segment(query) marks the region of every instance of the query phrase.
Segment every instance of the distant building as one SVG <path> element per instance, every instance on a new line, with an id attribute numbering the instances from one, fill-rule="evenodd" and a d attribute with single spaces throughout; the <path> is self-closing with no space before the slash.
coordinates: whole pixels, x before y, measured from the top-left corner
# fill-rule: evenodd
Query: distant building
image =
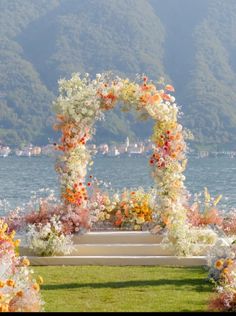
<path id="1" fill-rule="evenodd" d="M 102 144 L 98 146 L 98 152 L 102 154 L 103 155 L 108 154 L 109 150 L 109 148 L 108 144 Z"/>
<path id="2" fill-rule="evenodd" d="M 127 137 L 126 140 L 126 147 L 128 148 L 130 145 L 129 137 Z"/>
<path id="3" fill-rule="evenodd" d="M 135 143 L 136 144 L 131 144 L 128 149 L 128 152 L 130 155 L 135 154 L 143 154 L 144 150 L 144 146 L 142 144 L 141 146 Z"/>
<path id="4" fill-rule="evenodd" d="M 114 157 L 115 156 L 119 156 L 120 154 L 120 153 L 116 146 L 112 146 L 108 153 L 108 156 Z"/>
<path id="5" fill-rule="evenodd" d="M 117 148 L 120 153 L 120 154 L 124 154 L 127 153 L 128 149 L 127 145 L 125 144 L 121 144 L 117 146 Z"/>
<path id="6" fill-rule="evenodd" d="M 40 155 L 42 151 L 41 147 L 37 146 L 36 146 L 32 148 L 31 151 L 31 155 L 34 156 L 39 156 Z"/>
<path id="7" fill-rule="evenodd" d="M 11 150 L 10 147 L 6 146 L 1 146 L 0 144 L 0 157 L 6 157 L 10 154 Z"/>

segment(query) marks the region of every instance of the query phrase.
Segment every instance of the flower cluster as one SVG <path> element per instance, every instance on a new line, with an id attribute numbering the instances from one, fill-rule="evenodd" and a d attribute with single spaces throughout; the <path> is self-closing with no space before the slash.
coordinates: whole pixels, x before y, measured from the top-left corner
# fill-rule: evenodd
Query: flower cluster
<path id="1" fill-rule="evenodd" d="M 221 228 L 224 218 L 219 213 L 218 209 L 216 207 L 222 197 L 222 195 L 220 195 L 216 198 L 212 198 L 209 193 L 207 188 L 205 188 L 204 191 L 204 200 L 202 203 L 201 198 L 201 193 L 195 195 L 195 200 L 194 202 L 188 210 L 187 214 L 188 218 L 189 221 L 191 225 L 199 227 L 208 225 L 210 224 L 217 225 Z"/>
<path id="2" fill-rule="evenodd" d="M 115 227 L 122 228 L 127 228 L 135 230 L 141 230 L 144 223 L 152 222 L 153 218 L 154 208 L 154 201 L 155 193 L 153 189 L 149 192 L 145 192 L 142 187 L 136 190 L 125 190 L 119 193 L 115 194 L 110 198 L 107 194 L 103 196 L 102 206 L 101 210 L 98 214 L 98 220 L 103 221 L 110 221 Z"/>
<path id="3" fill-rule="evenodd" d="M 215 286 L 215 294 L 211 299 L 209 305 L 209 309 L 212 311 L 236 311 L 236 252 L 236 248 L 235 243 L 232 238 L 224 236 L 224 237 L 218 239 L 215 245 L 210 251 L 208 255 L 209 274 L 209 278 Z"/>
<path id="4" fill-rule="evenodd" d="M 0 263 L 1 261 L 0 270 L 0 312 L 37 312 L 42 311 L 44 303 L 41 298 L 40 291 L 40 284 L 42 284 L 42 278 L 40 277 L 36 280 L 33 275 L 33 271 L 29 269 L 29 259 L 17 256 L 16 252 L 16 248 L 19 244 L 19 240 L 14 240 L 14 232 L 9 233 L 7 224 L 0 220 Z"/>
<path id="5" fill-rule="evenodd" d="M 175 102 L 175 98 L 169 94 L 175 90 L 171 85 L 162 85 L 158 90 L 156 85 L 145 76 L 134 82 L 127 79 L 98 74 L 92 81 L 87 74 L 82 79 L 79 74 L 73 74 L 71 79 L 58 81 L 60 94 L 54 103 L 54 108 L 57 115 L 57 123 L 54 128 L 62 132 L 61 143 L 55 146 L 63 152 L 56 165 L 56 169 L 60 176 L 61 184 L 61 195 L 65 205 L 74 205 L 80 208 L 84 214 L 89 214 L 89 206 L 86 179 L 87 168 L 91 162 L 91 155 L 86 145 L 87 141 L 91 139 L 94 132 L 94 124 L 96 120 L 102 118 L 103 112 L 114 108 L 117 103 L 123 103 L 122 110 L 126 111 L 133 109 L 138 112 L 140 117 L 151 117 L 155 122 L 152 138 L 155 148 L 150 160 L 152 171 L 159 197 L 160 208 L 165 215 L 169 232 L 169 239 L 179 245 L 177 250 L 179 254 L 187 253 L 186 244 L 189 232 L 186 211 L 184 205 L 187 193 L 184 184 L 183 172 L 187 161 L 185 155 L 186 147 L 185 138 L 186 134 L 178 121 L 178 108 Z M 121 224 L 124 220 L 124 213 L 133 212 L 122 206 L 117 214 L 117 221 Z M 147 217 L 150 217 L 150 211 L 147 211 Z M 148 208 L 142 206 L 143 210 Z M 144 220 L 139 217 L 139 221 Z"/>
<path id="6" fill-rule="evenodd" d="M 28 225 L 27 230 L 26 239 L 28 247 L 33 250 L 33 252 L 37 255 L 43 256 L 64 255 L 70 254 L 74 248 L 72 240 L 70 235 L 65 235 L 63 232 L 63 226 L 60 221 L 58 216 L 54 215 L 50 219 L 45 225 L 41 223 L 37 224 Z"/>
<path id="7" fill-rule="evenodd" d="M 232 211 L 226 213 L 224 216 L 223 222 L 222 224 L 222 228 L 226 235 L 231 236 L 236 236 L 236 214 L 235 209 L 230 210 Z"/>

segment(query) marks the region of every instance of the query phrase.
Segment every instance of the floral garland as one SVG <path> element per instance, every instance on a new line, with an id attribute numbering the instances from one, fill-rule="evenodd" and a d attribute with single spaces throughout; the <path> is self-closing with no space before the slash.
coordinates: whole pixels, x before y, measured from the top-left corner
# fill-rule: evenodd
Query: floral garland
<path id="1" fill-rule="evenodd" d="M 185 135 L 182 126 L 178 122 L 178 116 L 179 110 L 175 102 L 175 98 L 168 93 L 174 92 L 174 88 L 170 85 L 163 86 L 161 89 L 157 89 L 156 85 L 145 76 L 136 82 L 105 74 L 97 74 L 95 79 L 91 80 L 87 73 L 82 79 L 79 74 L 73 74 L 70 80 L 59 80 L 59 96 L 54 103 L 54 107 L 57 117 L 57 123 L 54 128 L 62 132 L 61 144 L 56 145 L 57 149 L 63 152 L 56 165 L 56 169 L 60 176 L 61 188 L 61 195 L 66 208 L 72 208 L 77 212 L 78 208 L 89 221 L 88 192 L 91 182 L 86 183 L 87 166 L 92 163 L 92 158 L 86 144 L 95 132 L 94 123 L 103 117 L 103 113 L 114 108 L 116 104 L 121 102 L 123 111 L 135 110 L 139 113 L 141 118 L 151 117 L 155 122 L 152 138 L 155 148 L 149 162 L 152 169 L 152 173 L 159 196 L 158 206 L 165 215 L 168 229 L 168 238 L 170 242 L 174 243 L 178 254 L 189 254 L 191 244 L 185 206 L 187 194 L 184 184 L 185 178 L 183 174 L 187 162 L 185 154 L 186 150 Z M 85 228 L 89 228 L 89 224 Z"/>
<path id="2" fill-rule="evenodd" d="M 44 303 L 41 298 L 40 291 L 40 285 L 44 281 L 39 276 L 37 281 L 33 276 L 33 271 L 29 269 L 29 261 L 27 258 L 16 256 L 16 248 L 19 244 L 19 240 L 14 240 L 14 230 L 10 234 L 8 231 L 8 225 L 1 220 L 0 221 L 0 296 L 0 312 L 37 312 L 41 311 Z"/>

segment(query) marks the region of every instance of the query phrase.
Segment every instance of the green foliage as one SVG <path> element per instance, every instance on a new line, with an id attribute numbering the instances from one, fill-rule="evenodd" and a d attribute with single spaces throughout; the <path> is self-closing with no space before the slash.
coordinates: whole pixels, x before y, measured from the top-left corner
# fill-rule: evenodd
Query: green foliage
<path id="1" fill-rule="evenodd" d="M 194 133 L 196 146 L 217 146 L 233 144 L 236 133 L 236 109 L 234 104 L 236 100 L 236 64 L 235 60 L 236 46 L 236 2 L 232 0 L 164 0 L 108 0 L 41 0 L 37 1 L 27 0 L 0 0 L 0 138 L 11 145 L 18 144 L 23 141 L 41 144 L 47 143 L 49 137 L 57 137 L 51 127 L 53 119 L 51 103 L 57 94 L 57 80 L 61 77 L 69 77 L 72 72 L 88 72 L 92 74 L 109 70 L 124 76 L 134 77 L 136 73 L 145 73 L 155 80 L 162 76 L 176 87 L 176 98 L 184 113 L 182 121 Z M 129 115 L 117 111 L 108 114 L 109 120 L 99 123 L 96 138 L 98 142 L 123 139 L 128 135 L 132 137 L 148 137 L 151 133 L 152 125 L 150 121 L 140 123 L 135 120 L 133 115 Z"/>

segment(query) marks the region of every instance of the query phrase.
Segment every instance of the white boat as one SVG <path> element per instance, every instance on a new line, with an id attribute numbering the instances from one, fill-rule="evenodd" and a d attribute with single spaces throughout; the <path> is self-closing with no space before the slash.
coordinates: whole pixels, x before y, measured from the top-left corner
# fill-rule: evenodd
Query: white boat
<path id="1" fill-rule="evenodd" d="M 10 154 L 11 150 L 8 146 L 4 147 L 0 147 L 0 157 L 4 157 L 4 158 L 8 156 Z"/>

